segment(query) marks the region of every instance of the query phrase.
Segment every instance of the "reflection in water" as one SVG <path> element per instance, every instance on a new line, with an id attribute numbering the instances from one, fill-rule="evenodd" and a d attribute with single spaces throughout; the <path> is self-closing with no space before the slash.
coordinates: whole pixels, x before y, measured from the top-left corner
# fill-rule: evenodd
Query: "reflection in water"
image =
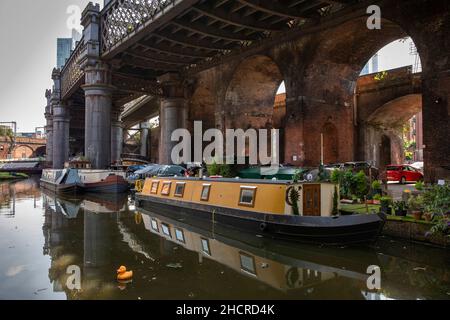
<path id="1" fill-rule="evenodd" d="M 31 180 L 1 185 L 0 239 L 2 257 L 0 264 L 0 298 L 79 299 L 328 299 L 417 299 L 450 298 L 449 252 L 441 249 L 408 244 L 383 238 L 373 248 L 323 248 L 316 246 L 283 243 L 241 233 L 201 221 L 186 221 L 149 212 L 137 212 L 125 195 L 116 197 L 92 195 L 65 198 L 46 192 L 41 193 L 35 180 Z M 382 272 L 382 290 L 369 292 L 366 285 L 368 265 L 380 265 Z M 68 266 L 78 266 L 81 271 L 81 290 L 70 290 L 67 285 L 69 277 Z M 134 280 L 126 284 L 116 282 L 116 270 L 122 264 L 134 271 Z"/>

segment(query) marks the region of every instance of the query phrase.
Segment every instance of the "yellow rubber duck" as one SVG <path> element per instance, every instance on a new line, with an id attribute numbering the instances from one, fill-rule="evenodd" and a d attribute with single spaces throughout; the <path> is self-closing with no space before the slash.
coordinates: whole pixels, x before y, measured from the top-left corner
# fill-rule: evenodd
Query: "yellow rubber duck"
<path id="1" fill-rule="evenodd" d="M 120 281 L 127 280 L 131 280 L 131 279 L 133 276 L 133 271 L 127 271 L 127 269 L 125 266 L 121 266 L 117 271 L 117 279 Z"/>

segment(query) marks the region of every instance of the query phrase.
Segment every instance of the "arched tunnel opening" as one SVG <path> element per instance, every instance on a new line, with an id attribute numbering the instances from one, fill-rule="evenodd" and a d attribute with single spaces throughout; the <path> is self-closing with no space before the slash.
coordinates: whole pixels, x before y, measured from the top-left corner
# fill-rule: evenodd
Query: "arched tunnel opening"
<path id="1" fill-rule="evenodd" d="M 423 162 L 423 129 L 421 79 L 421 61 L 415 45 L 412 39 L 407 37 L 392 42 L 380 49 L 367 63 L 363 69 L 357 83 L 355 91 L 356 113 L 358 117 L 359 134 L 359 157 L 382 169 L 391 164 L 399 164 L 417 162 Z"/>

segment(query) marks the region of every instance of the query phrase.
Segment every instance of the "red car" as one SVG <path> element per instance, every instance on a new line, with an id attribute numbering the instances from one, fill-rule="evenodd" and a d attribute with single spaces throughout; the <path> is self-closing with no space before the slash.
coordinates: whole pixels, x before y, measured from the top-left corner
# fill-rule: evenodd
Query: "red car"
<path id="1" fill-rule="evenodd" d="M 408 182 L 413 182 L 422 181 L 424 177 L 422 173 L 418 170 L 408 165 L 389 165 L 391 166 L 387 166 L 387 177 L 388 181 L 396 181 L 402 184 L 404 184 Z"/>

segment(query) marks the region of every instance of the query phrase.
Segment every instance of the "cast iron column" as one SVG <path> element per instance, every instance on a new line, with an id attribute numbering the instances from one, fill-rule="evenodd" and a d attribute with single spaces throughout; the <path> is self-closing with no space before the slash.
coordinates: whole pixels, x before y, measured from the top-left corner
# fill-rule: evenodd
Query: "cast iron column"
<path id="1" fill-rule="evenodd" d="M 118 163 L 121 161 L 121 157 L 123 150 L 123 130 L 122 123 L 120 120 L 120 110 L 115 110 L 112 112 L 111 135 L 111 157 L 112 163 Z"/>
<path id="2" fill-rule="evenodd" d="M 85 92 L 85 107 L 86 111 L 85 124 L 85 155 L 91 163 L 94 169 L 105 169 L 111 165 L 111 126 L 112 94 L 114 89 L 111 85 L 111 76 L 110 67 L 105 63 L 100 60 L 100 8 L 98 4 L 94 5 L 90 3 L 83 12 L 82 17 L 82 24 L 84 28 L 84 39 L 86 44 L 86 48 L 84 54 L 80 60 L 80 64 L 85 73 L 85 84 L 83 88 Z"/>
<path id="3" fill-rule="evenodd" d="M 53 158 L 53 118 L 51 104 L 51 94 L 52 96 L 51 90 L 46 90 L 45 96 L 47 100 L 47 104 L 45 108 L 45 112 L 46 124 L 45 128 L 46 138 L 46 159 L 47 165 L 52 166 Z"/>
<path id="4" fill-rule="evenodd" d="M 161 100 L 160 115 L 160 123 L 161 133 L 159 162 L 162 164 L 173 164 L 171 157 L 172 148 L 178 143 L 171 141 L 172 133 L 177 129 L 183 129 L 187 128 L 187 123 L 188 113 L 184 87 L 178 74 L 169 73 L 160 77 L 159 80 L 163 89 L 163 96 Z"/>
<path id="5" fill-rule="evenodd" d="M 60 73 L 59 69 L 53 69 L 52 78 L 54 82 L 54 86 L 51 100 L 51 104 L 53 112 L 53 146 L 52 150 L 53 156 L 53 169 L 60 169 L 64 168 L 64 163 L 69 160 L 69 128 L 70 124 L 69 111 L 67 106 L 63 104 L 60 97 L 61 93 L 60 78 Z"/>
<path id="6" fill-rule="evenodd" d="M 148 153 L 149 147 L 148 149 L 149 143 L 149 137 L 150 125 L 148 122 L 144 122 L 140 124 L 140 145 L 141 143 L 140 151 L 140 155 L 147 158 L 149 151 Z"/>

